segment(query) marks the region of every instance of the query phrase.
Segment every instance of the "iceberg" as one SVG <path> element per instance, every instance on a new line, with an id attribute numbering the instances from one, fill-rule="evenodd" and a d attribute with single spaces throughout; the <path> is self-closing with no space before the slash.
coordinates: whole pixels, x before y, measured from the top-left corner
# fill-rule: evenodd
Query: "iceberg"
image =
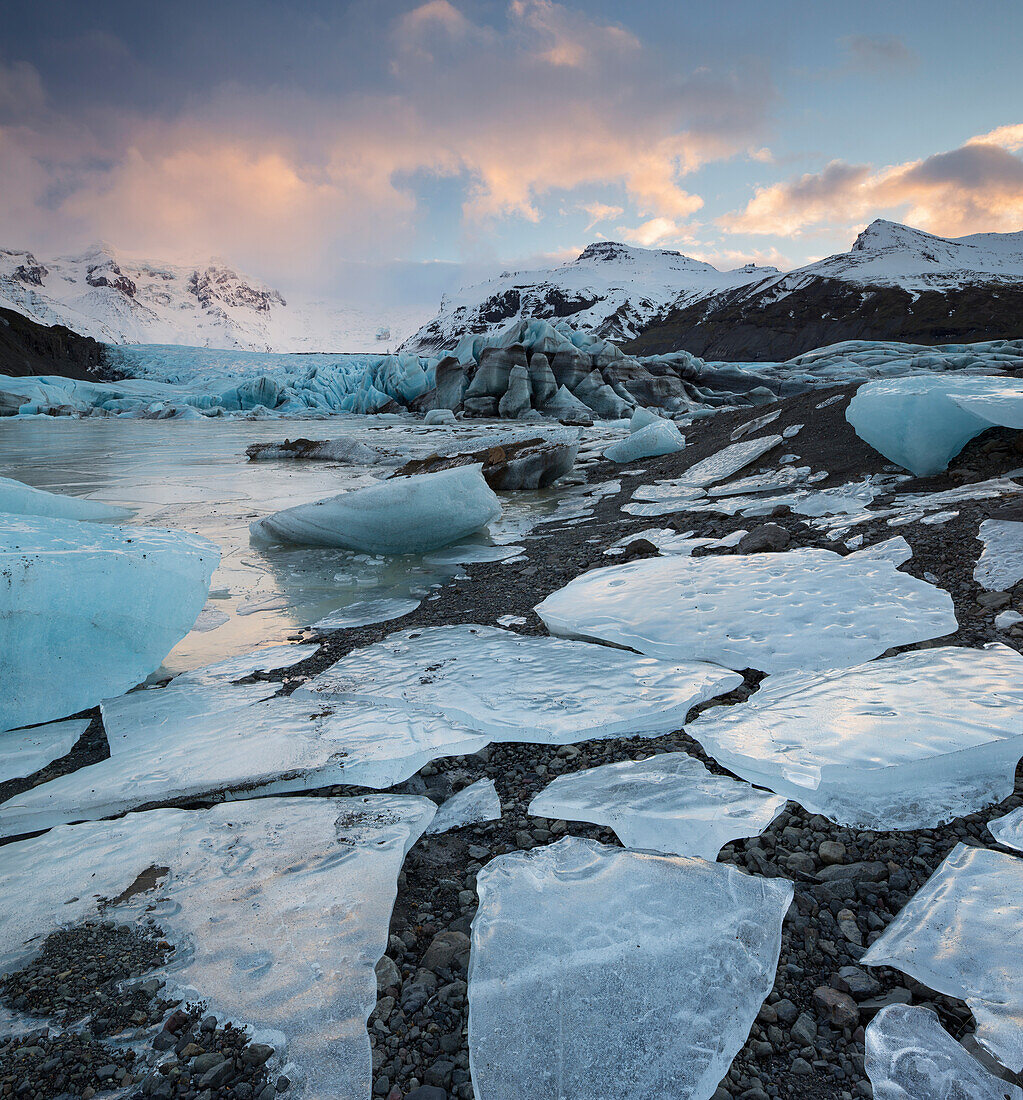
<path id="1" fill-rule="evenodd" d="M 82 736 L 90 724 L 90 719 L 77 719 L 23 729 L 0 732 L 0 783 L 13 779 L 31 776 L 54 761 L 66 755 Z"/>
<path id="2" fill-rule="evenodd" d="M 240 1025 L 283 1033 L 287 1054 L 305 1078 L 304 1096 L 312 1100 L 371 1096 L 371 1046 L 365 1025 L 378 997 L 374 966 L 386 949 L 398 875 L 406 853 L 434 816 L 434 804 L 421 798 L 375 795 L 361 798 L 273 799 L 230 803 L 201 811 L 155 810 L 114 820 L 63 827 L 4 848 L 4 874 L 0 880 L 0 965 L 4 970 L 26 958 L 26 945 L 70 923 L 99 917 L 128 925 L 153 921 L 176 947 L 166 970 L 168 987 L 185 1000 L 206 1000 L 212 1013 Z M 141 874 L 156 869 L 165 873 L 150 890 L 137 891 Z"/>
<path id="3" fill-rule="evenodd" d="M 986 384 L 980 392 L 970 393 L 954 393 L 951 399 L 964 410 L 985 420 L 991 425 L 1002 426 L 1018 430 L 1023 428 L 1023 390 L 1018 379 L 1004 380 L 1002 386 Z"/>
<path id="4" fill-rule="evenodd" d="M 939 588 L 897 570 L 889 560 L 853 555 L 844 558 L 831 551 L 807 548 L 779 553 L 691 558 L 673 555 L 591 570 L 549 596 L 534 608 L 552 634 L 627 647 L 664 660 L 705 661 L 735 669 L 755 668 L 772 673 L 793 669 L 821 669 L 855 665 L 896 646 L 946 635 L 958 629 L 951 597 Z"/>
<path id="5" fill-rule="evenodd" d="M 696 856 L 714 862 L 722 846 L 736 838 L 759 835 L 784 807 L 787 798 L 758 790 L 733 778 L 714 775 L 700 761 L 684 753 L 665 753 L 637 761 L 628 760 L 559 776 L 532 799 L 528 812 L 534 816 L 585 822 L 611 827 L 626 848 L 650 850 L 663 853 Z"/>
<path id="6" fill-rule="evenodd" d="M 1019 943 L 1023 921 L 1023 861 L 1016 856 L 959 844 L 863 955 L 862 965 L 894 967 L 941 994 L 965 1001 L 977 1023 L 976 1040 L 1014 1074 L 1023 1069 L 1023 969 L 1019 965 Z"/>
<path id="7" fill-rule="evenodd" d="M 480 905 L 473 923 L 468 982 L 470 1071 L 477 1100 L 594 1100 L 663 1100 L 666 1096 L 709 1100 L 742 1045 L 774 981 L 780 949 L 782 920 L 794 894 L 791 882 L 759 878 L 697 858 L 638 853 L 567 836 L 556 844 L 494 858 L 476 876 Z"/>
<path id="8" fill-rule="evenodd" d="M 692 706 L 737 687 L 741 680 L 736 674 L 705 664 L 662 661 L 607 647 L 548 637 L 520 635 L 504 629 L 478 625 L 451 625 L 414 629 L 392 634 L 376 644 L 354 651 L 297 690 L 292 699 L 345 700 L 407 708 L 412 712 L 441 715 L 497 740 L 562 745 L 597 738 L 662 734 L 679 728 Z"/>
<path id="9" fill-rule="evenodd" d="M 154 528 L 109 526 L 48 517 L 0 515 L 0 568 L 6 580 L 0 587 L 0 730 L 62 718 L 125 691 L 144 680 L 192 626 L 206 602 L 211 577 L 220 557 L 219 549 L 204 538 L 179 531 Z"/>
<path id="10" fill-rule="evenodd" d="M 686 729 L 716 761 L 736 774 L 795 800 L 808 810 L 847 826 L 884 831 L 932 828 L 1006 798 L 1013 790 L 1016 765 L 1023 756 L 1023 737 L 1018 718 L 1023 702 L 1023 655 L 996 643 L 980 650 L 950 647 L 908 652 L 848 669 L 815 674 L 801 671 L 772 676 L 744 703 L 703 713 Z"/>
<path id="11" fill-rule="evenodd" d="M 491 821 L 500 820 L 502 813 L 500 800 L 493 779 L 482 779 L 461 790 L 450 797 L 441 805 L 434 819 L 426 830 L 427 834 L 437 834 L 468 825 Z"/>
<path id="12" fill-rule="evenodd" d="M 895 1004 L 882 1008 L 865 1031 L 865 1068 L 873 1089 L 873 1100 L 1023 1100 L 1023 1090 L 991 1074 L 942 1028 L 937 1016 L 932 1010 L 919 1006 Z"/>
<path id="13" fill-rule="evenodd" d="M 304 545 L 341 547 L 376 554 L 398 555 L 424 552 L 446 546 L 480 530 L 501 515 L 500 502 L 483 477 L 480 463 L 424 474 L 396 478 L 319 501 L 288 508 L 253 522 L 249 529 L 257 538 Z"/>
<path id="14" fill-rule="evenodd" d="M 978 538 L 985 546 L 973 572 L 974 580 L 983 588 L 990 591 L 1003 591 L 1012 587 L 1023 578 L 1023 522 L 987 519 L 980 524 Z"/>
<path id="15" fill-rule="evenodd" d="M 682 450 L 685 446 L 685 439 L 673 421 L 656 417 L 656 422 L 651 422 L 624 438 L 615 442 L 605 450 L 604 457 L 617 463 L 627 463 L 646 458 L 674 453 Z"/>
<path id="16" fill-rule="evenodd" d="M 47 492 L 9 478 L 0 477 L 0 513 L 39 516 L 84 521 L 105 521 L 126 519 L 131 516 L 131 510 L 97 501 Z"/>

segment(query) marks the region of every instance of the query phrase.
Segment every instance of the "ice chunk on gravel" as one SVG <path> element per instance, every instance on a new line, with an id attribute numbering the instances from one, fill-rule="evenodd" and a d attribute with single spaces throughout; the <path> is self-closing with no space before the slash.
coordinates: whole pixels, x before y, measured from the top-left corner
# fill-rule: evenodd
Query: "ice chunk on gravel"
<path id="1" fill-rule="evenodd" d="M 10 478 L 0 477 L 0 513 L 7 513 L 83 521 L 104 521 L 126 519 L 133 514 L 127 509 L 97 501 L 44 491 Z"/>
<path id="2" fill-rule="evenodd" d="M 685 446 L 685 438 L 673 421 L 657 418 L 656 422 L 651 422 L 612 444 L 604 453 L 605 458 L 620 464 L 681 451 Z"/>
<path id="3" fill-rule="evenodd" d="M 990 832 L 1000 844 L 1023 852 L 1023 807 L 1019 807 L 1002 817 L 992 820 L 987 824 Z"/>
<path id="4" fill-rule="evenodd" d="M 759 835 L 779 813 L 787 799 L 756 789 L 741 781 L 712 774 L 700 761 L 684 753 L 665 753 L 637 761 L 628 760 L 559 776 L 533 799 L 528 810 L 534 816 L 588 822 L 611 827 L 625 847 L 701 857 L 713 861 L 723 845 L 736 838 Z"/>
<path id="5" fill-rule="evenodd" d="M 773 673 L 790 669 L 817 669 L 852 665 L 879 655 L 888 648 L 948 634 L 957 629 L 951 596 L 934 586 L 898 571 L 890 561 L 852 555 L 844 558 L 828 550 L 805 548 L 789 552 L 746 555 L 655 558 L 589 571 L 546 598 L 535 609 L 553 635 L 598 640 L 669 660 L 703 660 L 737 669 L 754 668 Z"/>
<path id="6" fill-rule="evenodd" d="M 911 547 L 904 537 L 897 536 L 886 540 L 870 545 L 856 551 L 855 556 L 863 559 L 888 560 L 897 568 L 912 558 L 913 552 Z"/>
<path id="7" fill-rule="evenodd" d="M 703 489 L 730 477 L 777 446 L 783 440 L 779 434 L 732 444 L 696 463 L 678 478 L 662 480 L 653 486 L 639 486 L 634 495 L 634 500 L 664 500 L 677 490 Z"/>
<path id="8" fill-rule="evenodd" d="M 119 899 L 101 909 L 104 919 L 127 923 L 152 919 L 176 947 L 167 972 L 168 988 L 187 1000 L 206 999 L 212 1013 L 255 1028 L 284 1032 L 288 1056 L 307 1077 L 303 1095 L 313 1100 L 371 1096 L 371 1048 L 365 1024 L 378 998 L 374 966 L 385 951 L 401 862 L 435 814 L 432 802 L 419 798 L 377 795 L 362 798 L 270 799 L 230 803 L 202 811 L 155 810 L 115 820 L 63 827 L 4 848 L 4 875 L 0 877 L 0 968 L 6 969 L 23 959 L 40 939 L 63 925 L 96 916 L 102 899 Z M 123 898 L 144 871 L 168 869 L 154 888 Z"/>
<path id="9" fill-rule="evenodd" d="M 189 631 L 206 602 L 211 577 L 221 554 L 209 540 L 183 532 L 153 528 L 112 526 L 45 517 L 0 515 L 0 569 L 7 579 L 0 589 L 0 730 L 65 717 L 133 687 L 155 670 L 174 645 Z"/>
<path id="10" fill-rule="evenodd" d="M 391 597 L 380 597 L 350 603 L 336 610 L 313 624 L 313 628 L 326 631 L 338 630 L 388 621 L 405 616 L 418 608 L 420 601 L 413 598 Z"/>
<path id="11" fill-rule="evenodd" d="M 1023 656 L 997 643 L 980 650 L 949 647 L 908 652 L 852 668 L 816 674 L 798 671 L 771 677 L 744 704 L 706 711 L 686 729 L 717 762 L 751 782 L 762 784 L 843 825 L 878 830 L 930 828 L 1004 799 L 1013 791 L 1015 768 L 1023 753 L 1019 716 L 1023 701 Z"/>
<path id="12" fill-rule="evenodd" d="M 1023 522 L 987 519 L 982 522 L 979 529 L 978 538 L 985 546 L 974 570 L 974 579 L 985 589 L 991 591 L 1003 591 L 1010 588 L 1023 578 Z"/>
<path id="13" fill-rule="evenodd" d="M 90 719 L 77 719 L 23 729 L 0 732 L 0 782 L 32 775 L 69 752 L 85 732 L 90 723 Z"/>
<path id="14" fill-rule="evenodd" d="M 481 463 L 436 472 L 392 479 L 315 502 L 289 508 L 253 522 L 249 527 L 255 538 L 304 545 L 341 547 L 369 553 L 395 555 L 426 552 L 444 547 L 482 529 L 501 515 L 500 502 L 483 477 Z"/>
<path id="15" fill-rule="evenodd" d="M 430 834 L 437 834 L 468 825 L 500 819 L 502 812 L 500 800 L 494 781 L 490 779 L 481 779 L 449 797 L 440 807 L 435 818 L 426 831 Z"/>
<path id="16" fill-rule="evenodd" d="M 602 646 L 554 638 L 522 635 L 490 626 L 452 625 L 414 629 L 393 634 L 375 644 L 352 652 L 296 691 L 291 698 L 340 699 L 407 707 L 415 711 L 442 715 L 488 735 L 493 740 L 561 745 L 596 738 L 661 734 L 679 728 L 691 706 L 734 689 L 742 680 L 734 674 L 704 663 L 657 660 Z"/>
<path id="17" fill-rule="evenodd" d="M 881 1009 L 865 1031 L 865 1068 L 873 1089 L 874 1100 L 1023 1100 L 1023 1090 L 990 1074 L 979 1062 L 944 1030 L 934 1011 L 920 1006 L 894 1004 Z"/>
<path id="18" fill-rule="evenodd" d="M 696 858 L 632 852 L 569 836 L 553 845 L 495 858 L 476 876 L 481 905 L 473 922 L 468 990 L 470 1067 L 477 1100 L 594 1100 L 663 1100 L 668 1097 L 708 1100 L 729 1069 L 774 981 L 780 948 L 781 924 L 792 897 L 793 884 L 781 879 L 760 879 Z"/>
<path id="19" fill-rule="evenodd" d="M 862 957 L 863 965 L 894 967 L 941 994 L 966 1001 L 977 1023 L 976 1039 L 1003 1065 L 1016 1074 L 1023 1068 L 1023 967 L 1019 965 L 1023 927 L 1023 861 L 1019 857 L 959 843 Z"/>

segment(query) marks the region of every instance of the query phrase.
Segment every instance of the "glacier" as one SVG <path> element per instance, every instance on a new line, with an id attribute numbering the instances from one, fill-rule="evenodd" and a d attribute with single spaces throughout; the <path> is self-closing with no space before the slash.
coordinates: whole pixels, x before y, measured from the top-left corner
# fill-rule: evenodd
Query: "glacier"
<path id="1" fill-rule="evenodd" d="M 535 1100 L 660 1100 L 669 1097 L 709 1100 L 747 1036 L 758 1011 L 772 987 L 780 951 L 782 921 L 792 899 L 793 885 L 785 880 L 754 878 L 732 868 L 695 858 L 632 852 L 569 836 L 552 845 L 504 855 L 490 861 L 477 875 L 479 908 L 473 922 L 468 982 L 470 1070 L 476 1098 L 488 1100 L 528 1097 Z"/>
<path id="2" fill-rule="evenodd" d="M 255 537 L 303 545 L 340 547 L 376 554 L 399 554 L 420 553 L 444 547 L 482 529 L 502 514 L 500 502 L 483 477 L 481 463 L 389 480 L 312 503 L 294 506 L 252 522 L 250 529 Z"/>
<path id="3" fill-rule="evenodd" d="M 1018 718 L 1023 702 L 1023 656 L 1006 646 L 994 644 L 980 650 L 950 647 L 907 652 L 855 667 L 818 673 L 795 671 L 771 676 L 749 699 L 730 708 L 706 710 L 686 729 L 718 763 L 753 783 L 761 784 L 840 824 L 881 831 L 932 828 L 1001 800 L 1013 792 L 1016 765 L 1023 756 L 1023 743 Z"/>
<path id="4" fill-rule="evenodd" d="M 7 582 L 0 585 L 0 730 L 62 718 L 135 686 L 154 671 L 174 645 L 190 630 L 205 603 L 212 574 L 220 558 L 220 550 L 206 539 L 183 532 L 156 528 L 110 526 L 49 517 L 0 515 L 0 568 Z"/>
<path id="5" fill-rule="evenodd" d="M 108 521 L 128 519 L 131 515 L 130 510 L 97 501 L 44 491 L 10 478 L 0 477 L 0 513 L 40 516 L 81 521 Z"/>
<path id="6" fill-rule="evenodd" d="M 302 1094 L 312 1100 L 372 1095 L 371 1046 L 365 1025 L 378 997 L 374 966 L 387 948 L 388 928 L 404 856 L 434 816 L 434 804 L 423 798 L 374 795 L 354 798 L 282 798 L 230 803 L 202 811 L 154 810 L 115 820 L 62 827 L 5 847 L 0 892 L 0 967 L 6 969 L 26 957 L 26 943 L 74 922 L 99 917 L 126 925 L 153 920 L 176 947 L 162 975 L 177 997 L 207 1000 L 210 1012 L 241 1025 L 283 1033 L 284 1049 L 306 1080 Z M 170 870 L 153 888 L 107 905 L 101 899 L 121 899 L 142 872 L 155 867 Z"/>
<path id="7" fill-rule="evenodd" d="M 627 647 L 663 660 L 706 661 L 738 670 L 753 668 L 772 673 L 798 669 L 816 670 L 858 664 L 896 646 L 950 634 L 958 628 L 950 595 L 940 589 L 897 570 L 890 561 L 852 555 L 844 558 L 828 550 L 806 548 L 778 553 L 724 556 L 655 558 L 588 571 L 546 598 L 534 608 L 552 634 Z"/>
<path id="8" fill-rule="evenodd" d="M 527 812 L 535 816 L 585 822 L 612 827 L 624 847 L 716 860 L 721 847 L 736 838 L 760 835 L 786 804 L 786 797 L 757 790 L 733 778 L 714 775 L 698 760 L 684 753 L 664 753 L 641 760 L 628 760 L 559 776 L 532 799 Z"/>
<path id="9" fill-rule="evenodd" d="M 939 993 L 965 1001 L 977 1022 L 976 1040 L 1008 1069 L 1017 1074 L 1023 1067 L 1023 970 L 1019 965 L 1019 941 L 1023 915 L 1023 862 L 1018 857 L 959 843 L 860 959 L 863 965 L 894 967 Z"/>
<path id="10" fill-rule="evenodd" d="M 414 629 L 392 634 L 378 643 L 354 651 L 296 690 L 292 699 L 343 700 L 409 708 L 411 712 L 441 715 L 497 740 L 561 745 L 597 738 L 659 734 L 680 728 L 690 707 L 739 686 L 740 676 L 708 664 L 662 661 L 611 648 L 557 638 L 522 635 L 492 626 L 450 625 Z"/>

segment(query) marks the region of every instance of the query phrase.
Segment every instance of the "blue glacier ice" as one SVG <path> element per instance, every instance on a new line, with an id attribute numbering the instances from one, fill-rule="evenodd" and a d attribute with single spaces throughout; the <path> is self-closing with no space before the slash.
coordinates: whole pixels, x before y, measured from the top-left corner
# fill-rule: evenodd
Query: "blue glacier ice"
<path id="1" fill-rule="evenodd" d="M 10 478 L 0 477 L 0 513 L 42 516 L 84 521 L 103 521 L 125 519 L 131 516 L 130 510 L 97 501 L 44 491 Z"/>
<path id="2" fill-rule="evenodd" d="M 658 456 L 678 452 L 685 447 L 685 438 L 673 421 L 655 417 L 655 420 L 638 429 L 628 436 L 612 444 L 604 453 L 604 457 L 618 463 L 626 463 L 645 458 Z"/>

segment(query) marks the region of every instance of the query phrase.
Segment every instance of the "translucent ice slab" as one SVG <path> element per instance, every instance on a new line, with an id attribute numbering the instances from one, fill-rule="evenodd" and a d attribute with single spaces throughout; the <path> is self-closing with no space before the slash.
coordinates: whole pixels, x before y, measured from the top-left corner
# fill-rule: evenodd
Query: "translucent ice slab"
<path id="1" fill-rule="evenodd" d="M 958 627 L 949 594 L 897 570 L 890 561 L 852 555 L 844 558 L 828 550 L 802 549 L 790 552 L 748 555 L 655 558 L 589 571 L 546 598 L 534 609 L 554 635 L 600 640 L 665 659 L 709 661 L 736 669 L 754 668 L 773 673 L 789 669 L 849 666 L 874 657 L 891 647 L 951 633 Z"/>
<path id="2" fill-rule="evenodd" d="M 983 392 L 966 394 L 954 392 L 951 399 L 964 410 L 982 418 L 991 424 L 1017 429 L 1023 429 L 1023 390 L 1018 379 L 1006 379 L 999 385 L 987 385 Z"/>
<path id="3" fill-rule="evenodd" d="M 477 876 L 480 907 L 473 923 L 468 992 L 470 1067 L 477 1100 L 594 1100 L 663 1100 L 667 1097 L 707 1100 L 715 1092 L 773 984 L 780 948 L 781 923 L 793 895 L 791 882 L 761 879 L 701 859 L 632 852 L 570 837 L 550 846 L 494 858 Z"/>
<path id="4" fill-rule="evenodd" d="M 377 554 L 399 554 L 420 553 L 449 545 L 483 528 L 502 514 L 500 503 L 482 476 L 482 465 L 476 464 L 425 474 L 396 478 L 312 503 L 297 505 L 253 522 L 251 530 L 255 537 L 303 545 L 341 547 Z"/>
<path id="5" fill-rule="evenodd" d="M 736 675 L 703 663 L 677 663 L 641 657 L 619 650 L 556 638 L 527 636 L 488 626 L 453 625 L 415 629 L 393 634 L 379 643 L 354 651 L 297 690 L 292 698 L 343 699 L 406 707 L 414 711 L 443 715 L 501 741 L 565 744 L 594 738 L 663 733 L 679 728 L 689 709 L 698 703 L 733 689 L 740 681 Z"/>
<path id="6" fill-rule="evenodd" d="M 988 829 L 998 842 L 1004 846 L 1023 851 L 1023 806 L 999 818 L 991 820 L 988 824 Z"/>
<path id="7" fill-rule="evenodd" d="M 1019 963 L 1023 940 L 1023 861 L 1016 856 L 959 844 L 862 957 L 862 964 L 897 968 L 936 991 L 965 1001 L 977 1022 L 977 1040 L 1011 1071 L 1018 1073 L 1023 1067 L 1023 970 Z"/>
<path id="8" fill-rule="evenodd" d="M 399 597 L 381 597 L 362 601 L 356 601 L 340 608 L 314 623 L 314 627 L 321 630 L 338 630 L 387 621 L 402 617 L 414 611 L 421 603 L 418 599 Z"/>
<path id="9" fill-rule="evenodd" d="M 52 762 L 66 755 L 77 742 L 90 724 L 89 718 L 53 723 L 28 729 L 20 729 L 0 732 L 0 782 L 30 776 Z"/>
<path id="10" fill-rule="evenodd" d="M 212 573 L 220 558 L 219 549 L 203 538 L 182 532 L 149 528 L 112 526 L 46 517 L 0 515 L 0 569 L 8 579 L 0 588 L 0 730 L 67 716 L 136 685 L 154 671 L 175 643 L 187 634 L 205 603 Z"/>
<path id="11" fill-rule="evenodd" d="M 945 1031 L 932 1009 L 896 1003 L 883 1008 L 867 1027 L 865 1035 L 865 1068 L 872 1085 L 874 1100 L 1023 1100 L 1023 1090 L 992 1075 L 966 1050 Z"/>
<path id="12" fill-rule="evenodd" d="M 1023 703 L 1023 657 L 1008 647 L 996 644 L 980 650 L 949 647 L 908 652 L 853 668 L 820 673 L 793 672 L 769 678 L 744 704 L 706 711 L 686 729 L 722 765 L 751 782 L 762 784 L 841 824 L 877 830 L 930 828 L 1005 798 L 1013 789 L 1015 767 L 1023 753 L 1023 730 L 1018 719 Z"/>
<path id="13" fill-rule="evenodd" d="M 500 800 L 493 779 L 481 779 L 448 798 L 440 807 L 435 818 L 426 831 L 430 834 L 441 833 L 467 825 L 490 821 L 499 820 L 502 813 Z"/>
<path id="14" fill-rule="evenodd" d="M 985 590 L 1000 591 L 1010 588 L 1023 578 L 1023 522 L 989 520 L 981 522 L 978 538 L 985 545 L 974 571 L 974 578 Z"/>
<path id="15" fill-rule="evenodd" d="M 666 499 L 681 489 L 704 489 L 733 475 L 778 445 L 782 439 L 778 434 L 731 444 L 714 454 L 696 463 L 678 478 L 660 481 L 653 486 L 640 486 L 634 495 L 635 499 L 657 501 Z"/>
<path id="16" fill-rule="evenodd" d="M 685 446 L 685 438 L 673 421 L 658 418 L 614 443 L 604 453 L 604 457 L 617 463 L 627 463 L 645 458 L 674 453 L 682 450 Z"/>
<path id="17" fill-rule="evenodd" d="M 638 761 L 629 760 L 559 776 L 532 800 L 528 813 L 541 817 L 589 822 L 611 827 L 625 847 L 701 857 L 713 862 L 722 846 L 735 838 L 759 835 L 785 806 L 786 798 L 757 790 L 737 780 L 712 774 L 700 761 L 684 753 L 666 753 Z"/>
<path id="18" fill-rule="evenodd" d="M 97 501 L 48 492 L 5 477 L 0 477 L 0 513 L 41 516 L 82 521 L 100 521 L 126 519 L 131 515 L 130 510 Z"/>
<path id="19" fill-rule="evenodd" d="M 405 855 L 434 815 L 434 805 L 426 799 L 376 795 L 349 799 L 266 799 L 221 805 L 205 811 L 156 810 L 113 821 L 63 827 L 4 848 L 4 874 L 0 879 L 0 968 L 17 965 L 44 936 L 65 924 L 96 916 L 100 898 L 121 899 L 144 871 L 155 869 L 158 885 L 103 909 L 103 918 L 129 924 L 151 917 L 176 947 L 166 972 L 169 987 L 187 1000 L 206 999 L 212 1013 L 257 1028 L 284 1032 L 287 1054 L 307 1077 L 304 1096 L 317 1100 L 371 1096 L 371 1052 L 365 1023 L 376 1002 L 375 965 L 386 948 L 397 877 Z"/>

